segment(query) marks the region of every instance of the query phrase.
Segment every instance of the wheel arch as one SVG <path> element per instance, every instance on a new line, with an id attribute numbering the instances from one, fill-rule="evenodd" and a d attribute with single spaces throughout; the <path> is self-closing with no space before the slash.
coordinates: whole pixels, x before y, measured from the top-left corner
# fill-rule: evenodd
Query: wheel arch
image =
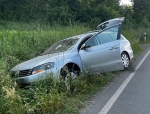
<path id="1" fill-rule="evenodd" d="M 80 67 L 75 63 L 71 62 L 66 64 L 61 68 L 60 72 L 61 74 L 62 69 L 66 66 L 69 68 L 71 68 L 78 72 L 82 72 L 81 71 Z"/>

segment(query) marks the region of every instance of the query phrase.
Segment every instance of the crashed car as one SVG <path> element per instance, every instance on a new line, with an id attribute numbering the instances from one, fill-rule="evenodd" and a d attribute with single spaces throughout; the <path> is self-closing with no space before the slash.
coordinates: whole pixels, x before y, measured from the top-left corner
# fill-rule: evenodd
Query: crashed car
<path id="1" fill-rule="evenodd" d="M 82 34 L 70 37 L 62 40 L 56 43 L 51 46 L 44 52 L 40 55 L 30 60 L 24 62 L 18 65 L 11 69 L 11 77 L 21 84 L 26 84 L 34 82 L 38 80 L 43 80 L 47 78 L 45 77 L 52 75 L 58 79 L 59 81 L 60 79 L 67 80 L 71 75 L 71 78 L 75 78 L 81 73 L 85 73 L 83 72 L 87 71 L 91 73 L 100 72 L 106 72 L 110 71 L 121 70 L 129 66 L 130 62 L 130 61 L 133 57 L 133 53 L 130 42 L 121 34 L 121 29 L 123 24 L 124 18 L 116 18 L 107 21 L 99 25 L 98 24 L 97 30 L 92 31 Z"/>

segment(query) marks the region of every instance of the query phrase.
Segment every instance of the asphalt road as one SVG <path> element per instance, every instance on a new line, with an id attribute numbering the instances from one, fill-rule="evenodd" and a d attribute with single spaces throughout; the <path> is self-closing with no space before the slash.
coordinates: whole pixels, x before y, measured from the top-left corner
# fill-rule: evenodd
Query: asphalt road
<path id="1" fill-rule="evenodd" d="M 145 50 L 139 57 L 134 60 L 131 66 L 132 67 L 130 70 L 126 71 L 121 71 L 121 72 L 118 76 L 113 83 L 109 84 L 108 86 L 104 88 L 105 89 L 94 96 L 90 100 L 86 102 L 85 108 L 80 112 L 83 114 L 150 114 L 150 46 L 148 45 L 144 45 Z"/>

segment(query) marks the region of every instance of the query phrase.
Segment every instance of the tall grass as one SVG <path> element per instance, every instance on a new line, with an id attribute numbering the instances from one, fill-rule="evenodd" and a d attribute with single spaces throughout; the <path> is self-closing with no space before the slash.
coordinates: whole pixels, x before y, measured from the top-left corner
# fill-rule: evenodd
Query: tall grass
<path id="1" fill-rule="evenodd" d="M 96 75 L 87 74 L 78 78 L 71 86 L 71 91 L 67 91 L 64 82 L 59 83 L 51 77 L 45 80 L 32 84 L 27 88 L 19 88 L 16 82 L 11 79 L 9 75 L 9 70 L 14 66 L 19 63 L 27 60 L 37 56 L 41 53 L 52 44 L 57 41 L 74 35 L 83 33 L 89 31 L 89 28 L 82 25 L 78 25 L 62 26 L 58 25 L 52 26 L 46 25 L 42 25 L 38 23 L 28 23 L 30 24 L 20 23 L 7 22 L 3 21 L 5 22 L 0 22 L 2 26 L 0 28 L 0 87 L 0 114 L 6 114 L 4 113 L 11 114 L 43 113 L 54 114 L 58 114 L 62 113 L 67 114 L 80 112 L 80 108 L 85 104 L 83 102 L 92 94 L 96 92 L 96 90 L 100 90 L 101 87 L 105 85 L 112 80 L 116 73 L 94 74 Z M 140 37 L 145 30 L 143 29 L 134 30 L 124 30 L 123 33 L 130 41 L 135 54 L 139 54 L 141 48 L 139 47 Z M 148 33 L 149 30 L 145 31 Z"/>
<path id="2" fill-rule="evenodd" d="M 37 25 L 35 24 L 33 28 L 30 24 L 27 27 L 26 23 L 24 28 L 24 25 L 19 25 L 12 23 L 12 25 L 9 25 L 8 28 L 9 29 L 1 28 L 0 33 L 0 58 L 4 61 L 5 61 L 10 64 L 6 64 L 8 68 L 6 69 L 9 69 L 16 64 L 23 61 L 27 60 L 36 56 L 40 54 L 41 53 L 52 44 L 55 42 L 64 38 L 70 37 L 70 36 L 83 33 L 89 30 L 89 28 L 85 28 L 84 26 L 76 26 L 78 25 L 64 27 L 57 25 L 59 26 L 56 26 L 50 27 L 46 25 L 42 25 L 42 28 L 38 23 Z M 12 27 L 13 25 L 16 29 L 14 29 Z M 22 29 L 23 27 L 24 29 L 24 30 Z M 29 28 L 31 27 L 32 29 Z"/>

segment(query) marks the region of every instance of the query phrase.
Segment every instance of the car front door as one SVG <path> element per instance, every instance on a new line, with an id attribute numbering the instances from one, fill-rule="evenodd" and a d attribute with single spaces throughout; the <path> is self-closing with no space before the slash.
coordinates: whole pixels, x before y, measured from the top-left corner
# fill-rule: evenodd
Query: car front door
<path id="1" fill-rule="evenodd" d="M 87 70 L 91 72 L 103 72 L 110 71 L 118 69 L 123 69 L 123 67 L 121 59 L 120 50 L 119 45 L 118 44 L 116 47 L 116 41 L 119 43 L 120 30 L 121 24 L 120 24 L 109 28 L 97 34 L 91 38 L 85 43 L 86 47 L 86 48 L 79 51 L 79 55 L 80 55 L 84 71 L 85 70 Z"/>

